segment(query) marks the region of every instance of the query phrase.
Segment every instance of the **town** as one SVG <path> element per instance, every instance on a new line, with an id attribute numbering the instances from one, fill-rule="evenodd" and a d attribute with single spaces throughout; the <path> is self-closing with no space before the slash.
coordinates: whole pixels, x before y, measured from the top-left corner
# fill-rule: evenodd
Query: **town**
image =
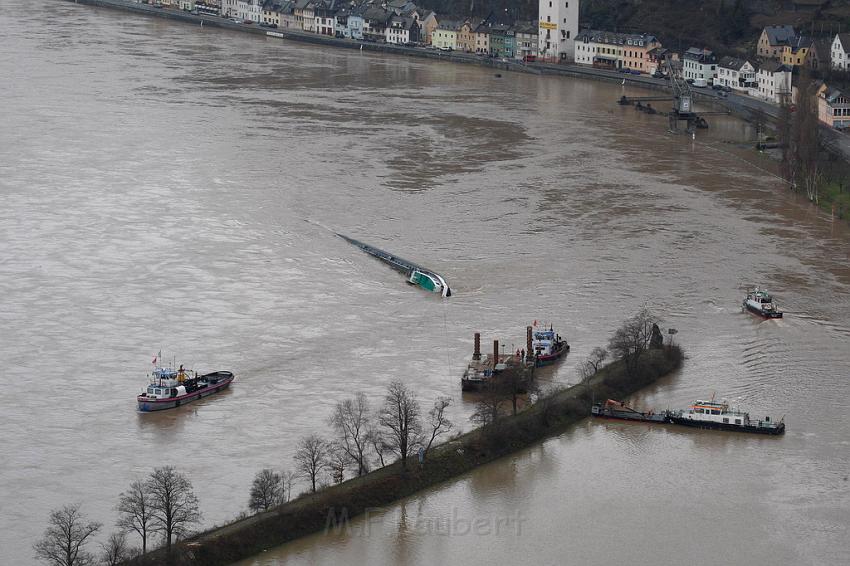
<path id="1" fill-rule="evenodd" d="M 722 97 L 731 92 L 781 106 L 793 106 L 797 98 L 795 78 L 801 69 L 847 71 L 850 64 L 850 33 L 837 33 L 831 38 L 806 36 L 790 25 L 768 25 L 762 29 L 753 57 L 720 56 L 703 46 L 691 46 L 680 53 L 663 46 L 659 38 L 651 32 L 629 33 L 589 29 L 579 30 L 579 2 L 540 0 L 538 21 L 514 21 L 509 14 L 491 14 L 479 20 L 450 19 L 407 0 L 203 0 L 141 0 L 157 7 L 228 19 L 241 25 L 300 32 L 342 39 L 461 53 L 526 63 L 566 63 L 664 79 L 673 72 L 696 88 L 713 89 Z M 850 96 L 822 81 L 817 81 L 812 95 L 817 97 L 818 119 L 823 125 L 840 130 L 850 126 Z"/>

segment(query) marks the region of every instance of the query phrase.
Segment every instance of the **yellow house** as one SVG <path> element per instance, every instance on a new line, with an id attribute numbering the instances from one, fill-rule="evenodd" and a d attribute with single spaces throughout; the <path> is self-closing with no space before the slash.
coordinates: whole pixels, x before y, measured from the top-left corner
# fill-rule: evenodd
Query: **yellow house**
<path id="1" fill-rule="evenodd" d="M 764 28 L 759 38 L 757 45 L 757 52 L 758 56 L 777 60 L 780 60 L 784 46 L 789 45 L 797 35 L 792 25 L 771 25 Z"/>
<path id="2" fill-rule="evenodd" d="M 462 23 L 454 21 L 442 20 L 433 32 L 431 42 L 434 47 L 445 50 L 458 50 L 457 39 L 457 35 Z"/>
<path id="3" fill-rule="evenodd" d="M 276 27 L 280 27 L 281 21 L 280 17 L 281 3 L 277 2 L 266 2 L 263 7 L 261 18 L 261 21 L 267 24 L 273 25 Z"/>
<path id="4" fill-rule="evenodd" d="M 807 37 L 798 36 L 789 41 L 789 44 L 782 46 L 781 57 L 781 63 L 790 66 L 801 66 L 806 64 L 808 54 L 812 46 L 812 39 Z"/>
<path id="5" fill-rule="evenodd" d="M 467 21 L 460 26 L 457 35 L 457 49 L 466 52 L 475 52 L 475 32 L 471 24 Z"/>

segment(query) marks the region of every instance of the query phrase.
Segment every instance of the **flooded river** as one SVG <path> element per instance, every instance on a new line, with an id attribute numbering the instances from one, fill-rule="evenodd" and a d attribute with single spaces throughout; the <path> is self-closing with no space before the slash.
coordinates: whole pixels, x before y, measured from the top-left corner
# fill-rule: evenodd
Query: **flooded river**
<path id="1" fill-rule="evenodd" d="M 717 394 L 758 414 L 786 415 L 787 435 L 770 438 L 619 423 L 584 422 L 551 440 L 357 521 L 347 531 L 319 534 L 268 552 L 246 564 L 635 563 L 837 564 L 850 552 L 849 410 L 850 231 L 782 189 L 769 161 L 738 147 L 754 134 L 735 118 L 717 117 L 694 140 L 666 133 L 666 120 L 615 105 L 621 85 L 488 71 L 475 67 L 314 47 L 55 2 L 0 1 L 0 203 L 0 419 L 0 564 L 27 564 L 51 508 L 74 502 L 111 532 L 118 493 L 156 466 L 172 464 L 191 477 L 208 527 L 245 511 L 251 479 L 263 467 L 288 468 L 299 436 L 325 430 L 333 403 L 361 390 L 377 405 L 390 379 L 403 379 L 427 406 L 438 395 L 453 396 L 452 419 L 468 431 L 472 402 L 460 395 L 459 376 L 470 353 L 474 330 L 519 348 L 527 323 L 549 320 L 574 346 L 567 360 L 540 376 L 544 384 L 576 381 L 576 364 L 644 303 L 662 316 L 689 354 L 683 370 L 631 400 L 660 410 Z M 137 414 L 134 400 L 158 350 L 197 370 L 232 369 L 238 378 L 230 392 L 163 414 Z M 335 236 L 342 232 L 432 268 L 448 278 L 455 295 L 447 301 L 404 285 L 401 277 Z M 787 318 L 765 322 L 739 311 L 744 288 L 757 282 L 774 291 Z"/>

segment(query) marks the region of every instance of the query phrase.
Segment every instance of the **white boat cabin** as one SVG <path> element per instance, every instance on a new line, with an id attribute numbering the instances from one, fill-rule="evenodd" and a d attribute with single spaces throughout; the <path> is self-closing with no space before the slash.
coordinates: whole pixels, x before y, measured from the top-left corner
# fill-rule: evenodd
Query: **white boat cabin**
<path id="1" fill-rule="evenodd" d="M 682 413 L 682 417 L 693 420 L 707 422 L 713 422 L 732 425 L 746 426 L 749 422 L 749 414 L 729 409 L 728 403 L 722 402 L 704 401 L 698 400 Z"/>
<path id="2" fill-rule="evenodd" d="M 776 310 L 776 306 L 773 303 L 773 298 L 767 291 L 761 290 L 757 287 L 753 290 L 747 293 L 746 303 L 750 306 L 762 311 L 772 311 Z"/>

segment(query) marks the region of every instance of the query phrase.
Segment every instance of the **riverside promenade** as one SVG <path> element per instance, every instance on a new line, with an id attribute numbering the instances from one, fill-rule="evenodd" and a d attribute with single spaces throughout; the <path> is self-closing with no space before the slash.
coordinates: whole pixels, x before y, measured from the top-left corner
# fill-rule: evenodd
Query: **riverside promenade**
<path id="1" fill-rule="evenodd" d="M 457 52 L 445 52 L 435 49 L 379 43 L 332 37 L 283 28 L 275 29 L 235 22 L 228 18 L 193 14 L 185 11 L 144 4 L 136 0 L 65 0 L 75 3 L 123 10 L 139 14 L 180 21 L 199 26 L 209 26 L 262 36 L 270 40 L 293 41 L 342 48 L 382 53 L 390 55 L 417 57 L 462 64 L 473 64 L 492 68 L 496 70 L 599 80 L 653 90 L 669 91 L 668 81 L 645 75 L 634 75 L 573 64 L 549 63 L 527 63 L 514 59 L 486 57 L 474 54 Z M 764 122 L 775 126 L 779 115 L 779 107 L 766 101 L 733 92 L 723 97 L 711 89 L 693 89 L 695 100 L 722 108 L 734 115 L 746 120 Z M 850 163 L 850 137 L 823 125 L 821 144 Z"/>

